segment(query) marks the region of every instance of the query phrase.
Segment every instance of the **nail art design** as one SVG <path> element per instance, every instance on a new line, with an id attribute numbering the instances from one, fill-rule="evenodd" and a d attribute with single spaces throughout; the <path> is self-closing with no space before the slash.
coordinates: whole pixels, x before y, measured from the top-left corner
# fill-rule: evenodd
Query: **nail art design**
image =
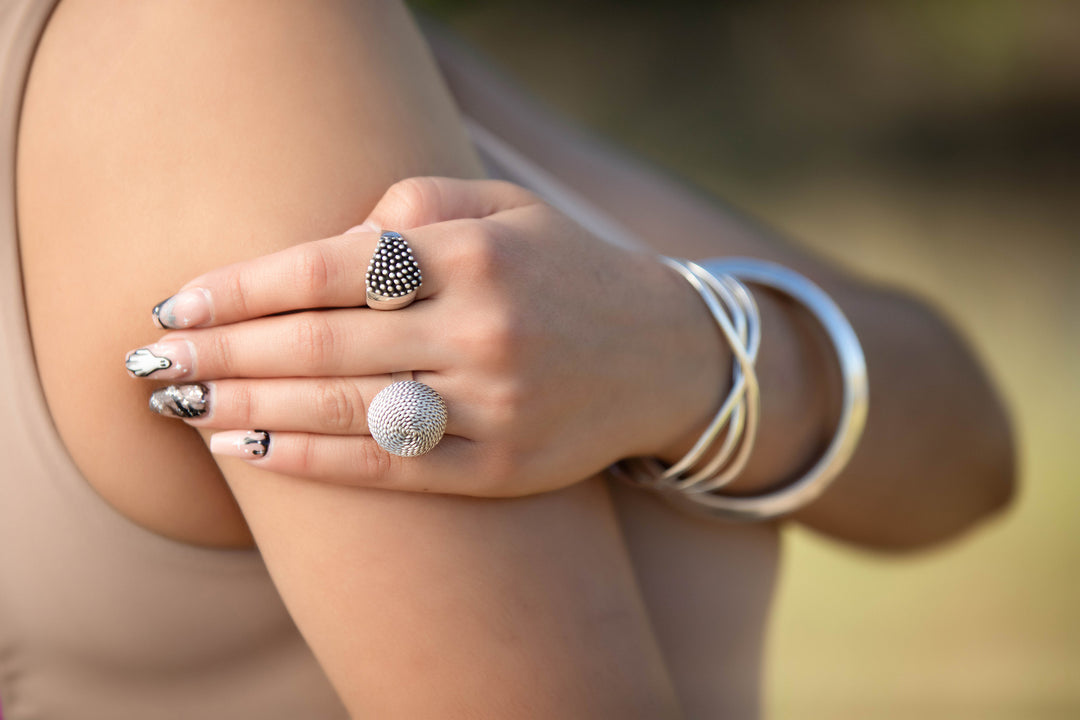
<path id="1" fill-rule="evenodd" d="M 182 340 L 169 340 L 132 351 L 126 356 L 125 366 L 134 377 L 147 377 L 156 373 L 156 377 L 162 379 L 179 379 L 193 375 L 195 368 L 195 354 L 194 347 L 190 341 Z"/>
<path id="2" fill-rule="evenodd" d="M 256 430 L 247 434 L 240 443 L 240 449 L 246 453 L 258 457 L 264 456 L 267 453 L 269 444 L 269 432 Z"/>
<path id="3" fill-rule="evenodd" d="M 172 325 L 168 323 L 173 320 L 173 316 L 168 306 L 174 296 L 170 296 L 153 307 L 152 312 L 152 317 L 156 326 L 161 329 L 171 329 Z"/>
<path id="4" fill-rule="evenodd" d="M 190 384 L 188 385 L 173 385 L 156 390 L 151 396 L 149 402 L 150 409 L 162 416 L 186 419 L 198 418 L 209 410 L 210 390 L 205 384 Z"/>
<path id="5" fill-rule="evenodd" d="M 210 447 L 212 453 L 219 455 L 237 457 L 245 459 L 258 458 L 265 456 L 269 448 L 270 437 L 268 431 L 256 430 L 249 431 L 231 431 L 214 434 L 211 438 Z"/>
<path id="6" fill-rule="evenodd" d="M 212 320 L 212 305 L 209 292 L 201 287 L 182 291 L 164 300 L 156 305 L 152 311 L 153 320 L 158 327 L 164 329 L 179 329 L 200 326 Z"/>
<path id="7" fill-rule="evenodd" d="M 125 365 L 129 372 L 138 377 L 146 377 L 159 370 L 166 369 L 172 366 L 172 362 L 169 358 L 155 354 L 147 348 L 141 348 L 132 352 L 126 357 Z"/>

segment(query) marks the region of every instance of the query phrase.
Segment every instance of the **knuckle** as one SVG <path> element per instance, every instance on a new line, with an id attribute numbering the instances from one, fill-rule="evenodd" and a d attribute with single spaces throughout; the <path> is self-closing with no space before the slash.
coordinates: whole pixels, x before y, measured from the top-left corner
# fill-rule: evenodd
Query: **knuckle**
<path id="1" fill-rule="evenodd" d="M 429 177 L 411 177 L 396 182 L 388 190 L 380 204 L 380 215 L 385 221 L 410 227 L 428 224 L 428 218 L 434 215 L 439 205 L 440 188 L 436 179 Z"/>
<path id="2" fill-rule="evenodd" d="M 330 269 L 331 263 L 324 248 L 319 243 L 309 243 L 298 248 L 294 274 L 295 290 L 301 302 L 307 307 L 316 307 L 322 304 L 331 273 Z"/>
<path id="3" fill-rule="evenodd" d="M 227 332 L 210 332 L 206 337 L 207 343 L 206 348 L 212 368 L 207 368 L 200 366 L 200 371 L 225 377 L 236 376 L 236 369 L 233 348 Z M 203 352 L 198 355 L 203 356 Z M 200 357 L 201 362 L 204 357 Z"/>
<path id="4" fill-rule="evenodd" d="M 298 434 L 293 440 L 294 465 L 298 474 L 315 478 L 319 472 L 320 453 L 313 436 L 306 434 Z"/>
<path id="5" fill-rule="evenodd" d="M 316 371 L 327 366 L 333 358 L 335 343 L 334 331 L 332 326 L 325 317 L 317 313 L 309 313 L 300 317 L 296 323 L 294 331 L 294 344 L 297 357 L 307 370 Z"/>
<path id="6" fill-rule="evenodd" d="M 517 366 L 519 358 L 523 350 L 521 332 L 517 321 L 513 314 L 504 307 L 496 306 L 472 320 L 470 337 L 466 339 L 474 359 L 481 367 L 505 373 Z"/>
<path id="7" fill-rule="evenodd" d="M 315 407 L 319 421 L 327 431 L 340 434 L 353 434 L 357 429 L 357 419 L 363 416 L 363 401 L 355 387 L 346 380 L 338 379 L 318 386 L 315 397 Z"/>
<path id="8" fill-rule="evenodd" d="M 522 416 L 527 404 L 527 397 L 523 383 L 512 380 L 504 380 L 493 384 L 485 390 L 485 409 L 488 420 L 492 427 L 501 429 L 504 434 L 515 428 L 518 420 Z"/>
<path id="9" fill-rule="evenodd" d="M 251 385 L 247 383 L 237 383 L 232 389 L 227 405 L 236 425 L 243 426 L 251 426 L 257 424 L 258 420 L 257 414 L 257 403 L 256 396 Z"/>
<path id="10" fill-rule="evenodd" d="M 369 486 L 385 487 L 390 484 L 393 463 L 391 455 L 380 447 L 373 441 L 356 443 L 356 451 L 353 466 L 361 484 Z"/>
<path id="11" fill-rule="evenodd" d="M 488 342 L 496 356 L 509 364 L 513 361 L 523 340 L 520 323 L 517 317 L 507 308 L 503 308 L 500 312 L 492 313 L 493 317 L 489 319 L 486 331 L 488 338 Z"/>
<path id="12" fill-rule="evenodd" d="M 484 371 L 501 373 L 507 369 L 512 350 L 503 342 L 498 339 L 502 331 L 498 322 L 488 318 L 489 311 L 481 315 L 477 314 L 466 317 L 460 317 L 447 331 L 446 341 L 454 357 L 459 359 L 464 364 Z"/>
<path id="13" fill-rule="evenodd" d="M 470 219 L 459 222 L 455 234 L 456 264 L 469 270 L 470 276 L 482 278 L 491 278 L 496 276 L 500 265 L 501 256 L 499 243 L 491 223 L 484 220 Z"/>
<path id="14" fill-rule="evenodd" d="M 248 307 L 248 289 L 250 285 L 249 280 L 243 272 L 231 272 L 226 275 L 223 287 L 223 292 L 226 305 L 232 308 L 237 317 L 250 318 Z"/>

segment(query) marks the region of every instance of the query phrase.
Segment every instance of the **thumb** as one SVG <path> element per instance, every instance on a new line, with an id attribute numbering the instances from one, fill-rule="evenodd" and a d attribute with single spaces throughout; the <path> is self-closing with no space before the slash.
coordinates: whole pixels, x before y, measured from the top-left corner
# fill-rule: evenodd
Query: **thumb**
<path id="1" fill-rule="evenodd" d="M 411 178 L 395 183 L 378 202 L 366 221 L 345 232 L 379 232 L 385 229 L 403 231 L 426 225 L 457 219 L 481 219 L 503 211 L 537 203 L 539 199 L 529 191 L 515 184 L 498 180 L 468 180 L 431 176 Z"/>

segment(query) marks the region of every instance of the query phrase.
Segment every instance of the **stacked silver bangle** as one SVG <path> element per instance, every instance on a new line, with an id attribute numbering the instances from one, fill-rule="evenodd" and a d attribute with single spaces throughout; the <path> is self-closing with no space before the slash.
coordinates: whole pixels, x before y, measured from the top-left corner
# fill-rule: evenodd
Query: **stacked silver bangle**
<path id="1" fill-rule="evenodd" d="M 746 465 L 755 440 L 759 410 L 759 391 L 755 367 L 761 336 L 760 317 L 756 303 L 747 287 L 732 275 L 713 276 L 694 262 L 663 257 L 661 261 L 683 276 L 701 295 L 733 354 L 732 387 L 713 420 L 695 444 L 683 458 L 661 473 L 660 478 L 670 488 L 685 492 L 706 492 L 719 489 L 736 477 Z M 726 426 L 727 431 L 718 450 L 713 451 L 713 456 L 701 467 Z"/>
<path id="2" fill-rule="evenodd" d="M 675 504 L 716 516 L 734 519 L 763 520 L 791 513 L 817 498 L 844 468 L 854 451 L 863 430 L 868 407 L 868 383 L 865 360 L 857 335 L 839 308 L 825 292 L 801 275 L 775 263 L 743 258 L 717 259 L 697 263 L 666 258 L 660 260 L 683 276 L 700 294 L 733 352 L 732 387 L 711 424 L 686 456 L 667 469 L 656 460 L 645 458 L 625 460 L 613 467 L 613 472 L 637 485 L 657 491 Z M 753 446 L 758 421 L 759 393 L 754 365 L 761 339 L 761 322 L 756 303 L 744 282 L 776 290 L 801 303 L 821 324 L 835 347 L 843 384 L 843 401 L 840 419 L 833 438 L 823 455 L 808 472 L 777 490 L 756 496 L 732 496 L 716 492 L 737 477 L 745 466 Z M 719 448 L 709 454 L 726 426 L 727 431 Z"/>

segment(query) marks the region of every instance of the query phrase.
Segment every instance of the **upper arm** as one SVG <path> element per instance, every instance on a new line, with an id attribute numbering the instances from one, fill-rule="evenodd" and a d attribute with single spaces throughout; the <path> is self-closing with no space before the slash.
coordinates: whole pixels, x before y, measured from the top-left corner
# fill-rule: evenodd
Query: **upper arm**
<path id="1" fill-rule="evenodd" d="M 36 352 L 51 411 L 76 462 L 99 492 L 128 515 L 157 531 L 195 542 L 238 542 L 234 494 L 290 612 L 348 705 L 385 717 L 476 712 L 562 716 L 660 716 L 671 708 L 671 695 L 607 496 L 595 481 L 537 498 L 498 502 L 337 487 L 271 475 L 239 461 L 222 460 L 220 470 L 191 429 L 151 415 L 145 408 L 149 388 L 122 371 L 124 352 L 157 339 L 148 311 L 187 280 L 219 265 L 339 232 L 360 222 L 391 182 L 413 175 L 475 176 L 480 170 L 425 49 L 403 7 L 393 2 L 114 2 L 65 0 L 43 38 L 29 85 L 20 141 L 19 203 L 29 309 Z"/>
<path id="2" fill-rule="evenodd" d="M 148 310 L 190 278 L 216 266 L 306 240 L 339 233 L 362 220 L 386 187 L 399 178 L 421 174 L 476 175 L 479 171 L 449 99 L 404 8 L 394 2 L 177 2 L 153 3 L 68 0 L 59 5 L 42 39 L 27 89 L 19 146 L 19 216 L 28 305 L 39 369 L 56 424 L 81 471 L 108 501 L 138 522 L 181 540 L 213 544 L 243 543 L 243 523 L 212 459 L 192 430 L 152 417 L 145 409 L 149 386 L 127 379 L 120 361 L 125 352 L 157 338 Z M 113 432 L 100 433 L 102 414 Z"/>

